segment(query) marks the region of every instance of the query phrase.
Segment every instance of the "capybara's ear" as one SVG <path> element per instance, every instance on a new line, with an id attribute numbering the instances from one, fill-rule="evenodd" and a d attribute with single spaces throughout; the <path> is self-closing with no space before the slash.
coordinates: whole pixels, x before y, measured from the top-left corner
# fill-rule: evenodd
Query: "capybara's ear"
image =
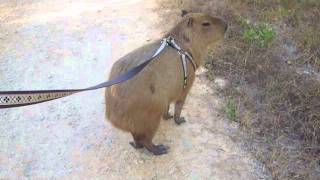
<path id="1" fill-rule="evenodd" d="M 183 17 L 188 14 L 188 11 L 186 10 L 182 10 L 181 13 L 181 17 Z"/>
<path id="2" fill-rule="evenodd" d="M 193 25 L 193 17 L 189 17 L 187 24 L 188 27 L 192 27 Z"/>

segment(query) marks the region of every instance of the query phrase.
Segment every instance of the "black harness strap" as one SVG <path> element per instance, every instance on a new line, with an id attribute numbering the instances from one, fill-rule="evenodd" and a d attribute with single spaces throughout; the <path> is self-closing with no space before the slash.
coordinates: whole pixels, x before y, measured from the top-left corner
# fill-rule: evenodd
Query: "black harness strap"
<path id="1" fill-rule="evenodd" d="M 196 71 L 197 67 L 197 65 L 194 60 L 191 54 L 184 50 L 176 43 L 174 38 L 170 37 L 169 38 L 169 44 L 172 48 L 176 49 L 180 56 L 181 61 L 183 70 L 183 88 L 185 89 L 187 87 L 188 77 L 188 70 L 187 59 L 190 62 L 193 68 L 194 72 Z"/>

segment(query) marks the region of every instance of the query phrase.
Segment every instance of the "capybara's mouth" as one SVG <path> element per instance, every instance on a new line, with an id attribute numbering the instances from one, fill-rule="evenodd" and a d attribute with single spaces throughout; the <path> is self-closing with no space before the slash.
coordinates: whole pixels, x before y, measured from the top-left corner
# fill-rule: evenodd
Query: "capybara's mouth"
<path id="1" fill-rule="evenodd" d="M 221 19 L 220 20 L 225 34 L 228 29 L 228 23 L 227 25 L 226 21 L 225 21 Z"/>
<path id="2" fill-rule="evenodd" d="M 226 33 L 228 29 L 228 25 L 229 24 L 225 23 L 224 32 Z"/>
<path id="3" fill-rule="evenodd" d="M 226 36 L 228 35 L 226 35 L 229 27 L 227 23 L 225 23 L 227 22 L 221 19 L 221 23 L 223 28 L 224 39 Z"/>

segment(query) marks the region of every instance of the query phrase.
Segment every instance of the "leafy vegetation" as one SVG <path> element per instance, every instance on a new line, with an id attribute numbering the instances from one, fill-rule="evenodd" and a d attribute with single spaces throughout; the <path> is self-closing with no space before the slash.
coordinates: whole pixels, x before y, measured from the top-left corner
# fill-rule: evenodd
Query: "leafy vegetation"
<path id="1" fill-rule="evenodd" d="M 248 19 L 241 18 L 242 25 L 244 29 L 243 36 L 243 38 L 246 42 L 259 45 L 261 47 L 266 47 L 275 39 L 276 35 L 275 31 L 274 31 L 270 25 L 266 24 L 265 23 L 256 25 L 251 23 Z"/>
<path id="2" fill-rule="evenodd" d="M 236 113 L 236 107 L 234 99 L 232 97 L 228 97 L 230 98 L 227 98 L 226 107 L 226 112 L 228 119 L 232 121 L 236 121 L 237 116 Z"/>

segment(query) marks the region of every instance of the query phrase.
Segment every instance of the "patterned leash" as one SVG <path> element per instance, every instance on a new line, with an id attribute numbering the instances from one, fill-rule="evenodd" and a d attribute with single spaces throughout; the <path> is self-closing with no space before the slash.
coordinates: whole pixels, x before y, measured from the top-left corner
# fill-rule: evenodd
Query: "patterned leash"
<path id="1" fill-rule="evenodd" d="M 22 91 L 0 91 L 0 109 L 11 108 L 31 105 L 45 102 L 53 100 L 62 98 L 76 93 L 104 88 L 117 84 L 124 82 L 132 78 L 145 68 L 151 61 L 155 58 L 168 46 L 169 38 L 166 38 L 161 41 L 161 45 L 154 55 L 149 59 L 143 63 L 131 69 L 124 74 L 116 78 L 106 82 L 88 88 L 82 89 L 76 89 L 54 90 L 44 90 Z"/>
<path id="2" fill-rule="evenodd" d="M 53 100 L 62 98 L 76 93 L 104 88 L 117 84 L 124 82 L 132 78 L 145 68 L 148 64 L 164 50 L 167 46 L 174 48 L 180 55 L 183 63 L 184 75 L 184 88 L 186 85 L 187 74 L 186 63 L 186 56 L 190 60 L 195 69 L 194 63 L 195 64 L 191 56 L 187 52 L 182 50 L 175 42 L 174 38 L 170 37 L 165 38 L 161 41 L 161 45 L 152 57 L 143 63 L 131 69 L 124 74 L 116 78 L 106 82 L 99 84 L 95 86 L 83 89 L 76 89 L 54 90 L 46 90 L 24 91 L 0 91 L 0 109 L 11 108 L 31 105 L 45 102 Z"/>

